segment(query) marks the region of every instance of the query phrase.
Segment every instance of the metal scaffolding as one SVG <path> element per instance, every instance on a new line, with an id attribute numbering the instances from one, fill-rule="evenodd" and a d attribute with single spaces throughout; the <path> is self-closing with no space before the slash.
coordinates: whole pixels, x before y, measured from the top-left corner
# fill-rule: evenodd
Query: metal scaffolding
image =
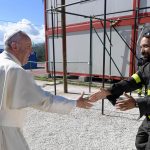
<path id="1" fill-rule="evenodd" d="M 89 58 L 89 92 L 91 92 L 92 76 L 92 69 L 93 65 L 92 62 L 93 62 L 92 58 L 93 52 L 92 47 L 93 43 L 93 39 L 92 37 L 93 31 L 95 32 L 100 42 L 103 46 L 103 70 L 102 83 L 102 87 L 105 88 L 105 58 L 106 53 L 108 54 L 110 58 L 109 65 L 109 73 L 111 78 L 111 69 L 112 63 L 113 63 L 120 75 L 122 79 L 124 78 L 116 63 L 112 57 L 112 49 L 111 51 L 112 43 L 112 30 L 115 31 L 132 53 L 132 64 L 131 73 L 135 72 L 135 59 L 139 59 L 137 56 L 136 51 L 136 47 L 139 40 L 137 30 L 138 32 L 139 26 L 139 19 L 146 17 L 150 17 L 150 15 L 142 14 L 142 15 L 138 12 L 141 10 L 145 10 L 150 8 L 150 7 L 144 7 L 140 8 L 140 0 L 134 0 L 136 6 L 132 9 L 110 13 L 107 13 L 107 0 L 104 0 L 104 13 L 99 15 L 91 16 L 75 13 L 66 11 L 65 8 L 71 6 L 77 5 L 86 2 L 91 1 L 89 0 L 81 0 L 73 3 L 67 4 L 65 4 L 65 0 L 62 0 L 60 6 L 57 5 L 57 1 L 53 3 L 52 2 L 54 0 L 51 0 L 51 5 L 51 9 L 46 9 L 46 13 L 49 12 L 51 13 L 52 32 L 53 54 L 53 74 L 55 85 L 55 93 L 56 95 L 56 90 L 55 69 L 55 42 L 54 42 L 56 35 L 55 36 L 56 32 L 58 37 L 58 28 L 60 29 L 60 27 L 58 27 L 58 12 L 59 13 L 63 14 L 61 18 L 65 21 L 65 18 L 64 18 L 66 14 L 80 17 L 85 18 L 89 18 L 90 31 L 89 32 L 90 39 Z M 132 26 L 132 34 L 133 36 L 131 40 L 131 45 L 128 44 L 124 38 L 118 31 L 116 27 L 122 20 L 134 20 L 134 22 Z M 133 15 L 129 17 L 124 17 L 118 18 L 114 20 L 110 19 L 107 18 L 108 15 L 125 13 L 123 12 L 133 12 Z M 95 20 L 99 21 L 99 22 L 103 28 L 104 33 L 103 34 L 103 41 L 100 37 L 96 29 L 93 25 L 93 20 Z M 62 28 L 66 27 L 65 23 L 62 23 L 61 29 L 63 29 L 63 49 L 66 49 L 66 40 L 64 40 L 66 37 L 66 30 Z M 65 74 L 64 75 L 65 77 L 64 84 L 67 84 L 66 78 L 67 74 L 66 68 L 67 62 L 65 54 L 63 55 L 64 63 L 64 70 Z M 106 39 L 108 39 L 110 46 L 109 51 L 106 47 Z M 108 28 L 107 24 L 108 22 L 110 30 L 110 35 L 108 35 L 106 29 Z M 104 102 L 102 99 L 102 114 L 104 114 Z M 55 15 L 56 15 L 57 23 L 57 27 L 55 27 L 54 22 Z M 63 91 L 67 92 L 67 90 L 66 89 Z M 57 32 L 53 31 L 57 30 Z M 68 88 L 66 87 L 68 86 L 64 87 L 64 88 Z M 45 2 L 46 4 L 46 0 L 45 0 Z M 102 18 L 99 17 L 104 17 Z"/>

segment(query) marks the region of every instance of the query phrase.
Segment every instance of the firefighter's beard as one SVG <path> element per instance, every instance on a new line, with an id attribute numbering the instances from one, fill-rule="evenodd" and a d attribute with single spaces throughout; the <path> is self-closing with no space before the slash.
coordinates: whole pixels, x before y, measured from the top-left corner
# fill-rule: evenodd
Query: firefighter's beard
<path id="1" fill-rule="evenodd" d="M 143 52 L 141 53 L 144 59 L 150 60 L 150 53 Z"/>

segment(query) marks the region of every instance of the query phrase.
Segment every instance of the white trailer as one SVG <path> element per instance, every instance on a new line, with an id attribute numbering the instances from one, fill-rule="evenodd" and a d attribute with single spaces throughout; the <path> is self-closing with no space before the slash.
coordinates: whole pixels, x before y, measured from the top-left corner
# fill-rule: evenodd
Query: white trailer
<path id="1" fill-rule="evenodd" d="M 105 51 L 105 64 L 103 63 L 104 55 L 104 47 L 103 43 L 104 31 L 104 4 L 105 0 L 66 0 L 66 6 L 65 4 L 66 14 L 66 27 L 67 61 L 67 73 L 72 75 L 83 76 L 89 76 L 92 72 L 92 76 L 99 77 L 101 78 L 103 74 L 103 68 L 105 65 L 105 79 L 119 79 L 123 76 L 124 77 L 128 77 L 136 71 L 136 61 L 140 56 L 138 45 L 139 38 L 142 32 L 145 32 L 149 27 L 148 23 L 150 22 L 150 0 L 107 0 L 106 19 L 107 19 L 106 24 L 107 29 Z M 62 62 L 63 58 L 62 52 L 61 21 L 61 5 L 61 0 L 45 0 L 45 23 L 46 27 L 45 29 L 46 41 L 47 67 L 48 72 L 53 72 L 53 53 L 55 49 L 55 68 L 57 74 L 63 74 L 63 67 Z M 90 16 L 92 19 L 92 23 L 93 27 L 92 32 L 92 42 L 90 41 Z M 53 11 L 54 30 L 52 28 L 52 18 L 51 9 L 53 8 L 58 8 L 57 11 Z M 92 65 L 92 70 L 90 73 L 90 51 L 92 51 L 91 55 Z M 55 39 L 52 36 L 52 32 L 54 31 Z M 91 42 L 93 47 L 90 50 L 90 46 Z"/>

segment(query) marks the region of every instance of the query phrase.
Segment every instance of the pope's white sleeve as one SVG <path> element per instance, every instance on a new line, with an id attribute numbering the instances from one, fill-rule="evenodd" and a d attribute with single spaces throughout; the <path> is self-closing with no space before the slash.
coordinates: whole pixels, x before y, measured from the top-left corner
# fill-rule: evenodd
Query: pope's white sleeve
<path id="1" fill-rule="evenodd" d="M 57 96 L 56 94 L 56 96 L 49 93 L 48 96 L 49 94 L 49 99 L 44 101 L 41 103 L 37 105 L 32 106 L 37 109 L 41 109 L 39 110 L 55 113 L 66 114 L 70 112 L 76 105 L 76 100 L 71 100 L 61 96 Z"/>
<path id="2" fill-rule="evenodd" d="M 7 100 L 10 101 L 10 107 L 15 108 L 34 107 L 35 107 L 44 111 L 54 112 L 59 113 L 69 113 L 74 106 L 75 108 L 76 102 L 75 100 L 70 100 L 66 98 L 59 96 L 55 96 L 49 92 L 45 91 L 39 86 L 36 84 L 32 76 L 24 70 L 19 68 L 18 68 L 16 69 L 11 70 L 11 74 L 9 74 L 9 77 L 7 81 L 8 85 L 7 86 L 7 91 L 8 95 Z"/>

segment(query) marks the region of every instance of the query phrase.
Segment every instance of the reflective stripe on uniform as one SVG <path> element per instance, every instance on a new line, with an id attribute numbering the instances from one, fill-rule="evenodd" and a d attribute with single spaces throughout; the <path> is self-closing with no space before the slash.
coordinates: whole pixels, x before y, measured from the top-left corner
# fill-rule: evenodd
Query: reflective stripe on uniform
<path id="1" fill-rule="evenodd" d="M 150 95 L 150 89 L 148 89 L 147 94 L 149 97 Z"/>
<path id="2" fill-rule="evenodd" d="M 132 77 L 136 82 L 136 83 L 140 83 L 141 81 L 141 80 L 138 74 L 133 74 Z"/>

